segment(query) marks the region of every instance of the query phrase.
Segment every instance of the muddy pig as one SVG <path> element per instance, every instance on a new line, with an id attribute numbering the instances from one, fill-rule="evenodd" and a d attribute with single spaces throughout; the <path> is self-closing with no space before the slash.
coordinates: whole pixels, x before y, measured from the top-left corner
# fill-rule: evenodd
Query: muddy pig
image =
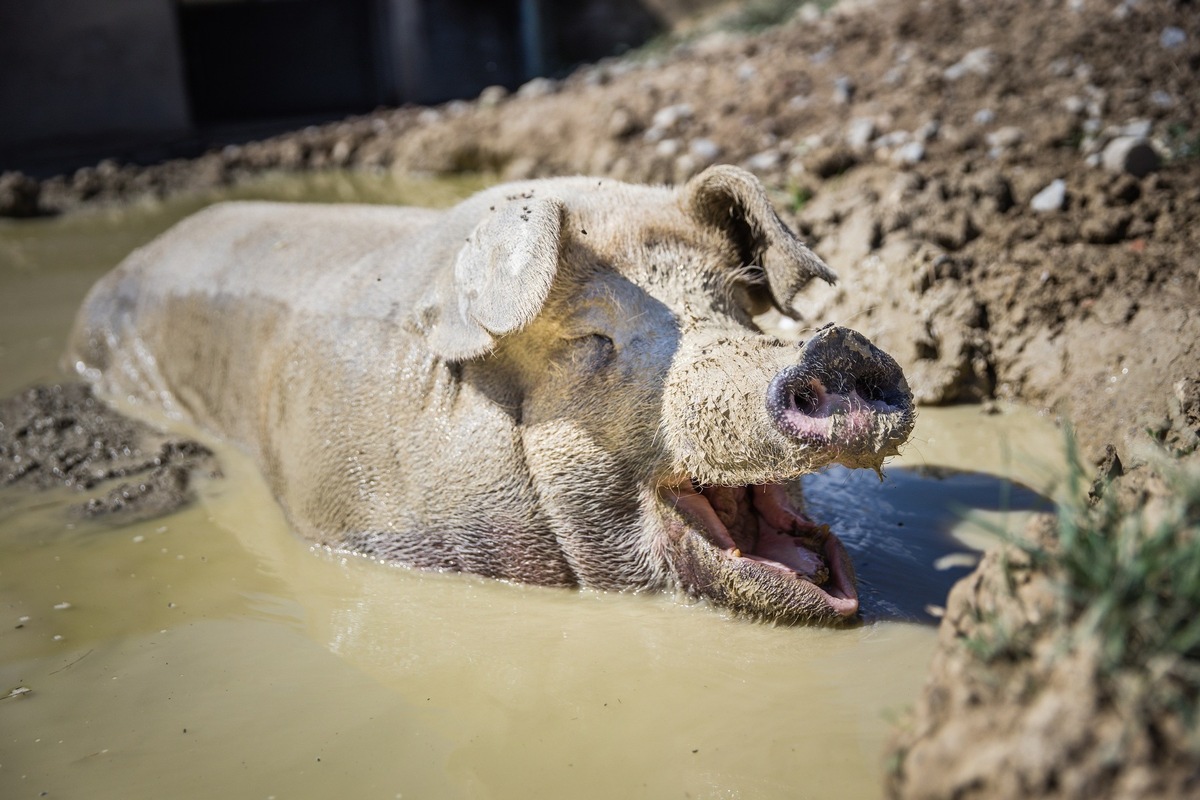
<path id="1" fill-rule="evenodd" d="M 779 621 L 834 621 L 857 616 L 858 603 L 852 566 L 837 536 L 804 514 L 794 478 L 834 463 L 877 469 L 908 437 L 914 421 L 911 393 L 896 362 L 853 330 L 827 325 L 799 344 L 764 335 L 751 318 L 772 306 L 788 314 L 799 290 L 814 277 L 832 282 L 835 275 L 779 220 L 758 180 L 743 170 L 719 165 L 677 189 L 653 188 L 582 177 L 499 185 L 446 210 L 242 202 L 217 204 L 185 220 L 132 255 L 93 288 L 77 319 L 68 358 L 102 395 L 196 423 L 244 447 L 255 458 L 295 529 L 318 543 L 416 567 L 461 571 L 538 584 L 621 590 L 676 589 L 750 616 Z"/>

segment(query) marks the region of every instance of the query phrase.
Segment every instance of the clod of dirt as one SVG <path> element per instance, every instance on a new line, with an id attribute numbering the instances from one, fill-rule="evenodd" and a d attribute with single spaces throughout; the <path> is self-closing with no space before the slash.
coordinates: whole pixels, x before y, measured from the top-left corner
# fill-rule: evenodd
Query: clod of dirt
<path id="1" fill-rule="evenodd" d="M 214 477 L 221 474 L 213 453 L 201 444 L 157 430 L 119 414 L 94 397 L 86 384 L 71 383 L 33 388 L 0 402 L 0 489 L 9 487 L 42 490 L 60 486 L 92 494 L 76 509 L 84 516 L 118 515 L 124 522 L 154 517 L 174 511 L 192 500 L 195 475 Z"/>

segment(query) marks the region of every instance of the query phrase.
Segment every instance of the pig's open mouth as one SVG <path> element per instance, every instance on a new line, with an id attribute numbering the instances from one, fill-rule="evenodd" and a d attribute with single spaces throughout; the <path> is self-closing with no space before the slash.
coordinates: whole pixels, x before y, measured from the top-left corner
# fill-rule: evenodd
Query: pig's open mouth
<path id="1" fill-rule="evenodd" d="M 738 573 L 746 582 L 768 584 L 775 590 L 787 585 L 804 596 L 802 603 L 805 607 L 820 606 L 812 616 L 851 617 L 858 612 L 858 599 L 848 557 L 842 544 L 826 525 L 817 524 L 792 505 L 783 486 L 779 484 L 760 484 L 731 487 L 698 485 L 691 480 L 662 486 L 659 498 L 676 513 L 689 533 L 698 534 L 711 550 L 720 573 Z"/>

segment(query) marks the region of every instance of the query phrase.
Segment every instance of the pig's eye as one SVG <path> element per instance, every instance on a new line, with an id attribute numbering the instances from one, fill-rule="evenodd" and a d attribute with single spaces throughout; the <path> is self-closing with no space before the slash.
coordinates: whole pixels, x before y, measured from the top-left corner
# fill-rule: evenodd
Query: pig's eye
<path id="1" fill-rule="evenodd" d="M 587 361 L 591 367 L 596 368 L 603 366 L 611 361 L 616 351 L 615 342 L 608 336 L 601 333 L 591 333 L 586 335 L 571 338 L 570 343 L 577 358 Z"/>

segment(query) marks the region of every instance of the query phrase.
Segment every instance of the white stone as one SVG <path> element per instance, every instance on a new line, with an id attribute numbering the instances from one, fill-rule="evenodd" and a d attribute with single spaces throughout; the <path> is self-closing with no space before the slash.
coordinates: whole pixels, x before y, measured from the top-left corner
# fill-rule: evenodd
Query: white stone
<path id="1" fill-rule="evenodd" d="M 1187 40 L 1187 33 L 1181 28 L 1174 26 L 1167 26 L 1162 29 L 1159 40 L 1162 47 L 1166 49 L 1175 49 L 1184 45 Z"/>
<path id="2" fill-rule="evenodd" d="M 943 75 L 947 80 L 956 81 L 971 73 L 983 76 L 987 76 L 994 70 L 996 59 L 991 48 L 987 47 L 982 47 L 971 50 L 967 53 L 956 63 L 943 71 Z"/>
<path id="3" fill-rule="evenodd" d="M 861 117 L 852 120 L 848 126 L 846 134 L 846 143 L 855 150 L 866 150 L 877 134 L 876 122 L 870 118 Z"/>
<path id="4" fill-rule="evenodd" d="M 1160 164 L 1160 159 L 1158 154 L 1146 139 L 1132 136 L 1122 136 L 1115 138 L 1106 145 L 1102 153 L 1101 162 L 1107 171 L 1117 174 L 1125 173 L 1141 178 L 1156 170 Z"/>
<path id="5" fill-rule="evenodd" d="M 669 130 L 676 126 L 680 121 L 692 118 L 694 114 L 691 104 L 681 103 L 665 107 L 656 112 L 652 120 L 652 126 L 665 130 Z"/>
<path id="6" fill-rule="evenodd" d="M 920 141 L 912 141 L 898 148 L 892 155 L 892 160 L 895 164 L 903 166 L 909 166 L 914 165 L 922 161 L 925 156 L 925 147 Z"/>
<path id="7" fill-rule="evenodd" d="M 1030 206 L 1033 211 L 1040 213 L 1056 211 L 1063 208 L 1066 198 L 1066 183 L 1061 179 L 1056 179 L 1036 194 L 1030 202 Z"/>
<path id="8" fill-rule="evenodd" d="M 720 156 L 721 152 L 720 146 L 710 139 L 704 138 L 698 138 L 691 141 L 688 148 L 689 154 L 699 162 L 705 164 L 711 164 Z"/>

